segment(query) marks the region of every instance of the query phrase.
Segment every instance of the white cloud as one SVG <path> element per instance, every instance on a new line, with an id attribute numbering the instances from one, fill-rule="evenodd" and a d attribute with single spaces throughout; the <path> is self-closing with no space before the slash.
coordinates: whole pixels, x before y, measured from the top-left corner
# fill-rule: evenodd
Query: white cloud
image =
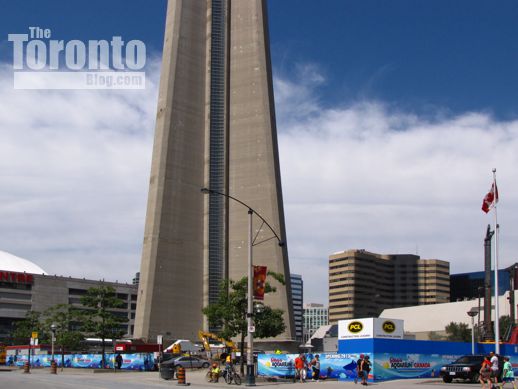
<path id="1" fill-rule="evenodd" d="M 424 258 L 437 258 L 451 261 L 453 272 L 481 270 L 483 262 L 483 240 L 486 226 L 493 220 L 479 209 L 491 182 L 491 169 L 496 166 L 501 197 L 499 216 L 501 227 L 501 264 L 508 265 L 515 261 L 518 185 L 513 169 L 518 163 L 518 121 L 500 122 L 483 113 L 467 113 L 451 118 L 438 113 L 436 118 L 428 119 L 389 109 L 379 102 L 363 102 L 353 105 L 322 106 L 317 91 L 325 80 L 315 65 L 299 67 L 294 78 L 276 77 L 275 85 L 282 174 L 291 268 L 304 276 L 306 301 L 327 302 L 327 259 L 329 254 L 343 249 L 360 248 L 382 253 L 418 253 Z M 50 273 L 92 278 L 128 280 L 139 270 L 157 96 L 158 61 L 149 68 L 146 91 L 18 91 L 12 89 L 12 71 L 7 65 L 0 68 L 0 249 L 33 260 Z"/>
<path id="2" fill-rule="evenodd" d="M 154 61 L 149 67 L 146 90 L 112 91 L 103 90 L 53 91 L 43 90 L 35 91 L 13 90 L 11 66 L 0 66 L 0 205 L 0 249 L 33 260 L 50 273 L 90 278 L 129 281 L 139 267 L 146 201 L 157 94 L 158 61 Z"/>
<path id="3" fill-rule="evenodd" d="M 501 226 L 500 262 L 502 266 L 515 263 L 516 241 L 518 185 L 514 171 L 518 163 L 518 121 L 499 122 L 484 113 L 467 113 L 453 117 L 438 116 L 431 121 L 403 112 L 392 111 L 379 102 L 364 102 L 353 105 L 325 108 L 318 103 L 314 88 L 302 80 L 276 80 L 276 90 L 282 90 L 280 103 L 296 101 L 279 109 L 278 122 L 281 161 L 291 269 L 305 277 L 305 301 L 327 302 L 327 256 L 334 252 L 347 249 L 360 248 L 379 253 L 418 253 L 423 258 L 436 258 L 450 261 L 452 272 L 483 271 L 483 239 L 487 225 L 493 222 L 492 217 L 484 215 L 480 209 L 483 197 L 489 189 L 492 180 L 491 169 L 496 166 L 501 199 L 499 206 L 499 222 Z"/>

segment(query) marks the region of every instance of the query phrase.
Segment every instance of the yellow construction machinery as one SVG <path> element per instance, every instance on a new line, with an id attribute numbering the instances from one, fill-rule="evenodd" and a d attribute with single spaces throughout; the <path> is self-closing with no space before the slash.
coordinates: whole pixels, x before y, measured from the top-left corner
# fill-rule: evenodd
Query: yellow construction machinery
<path id="1" fill-rule="evenodd" d="M 205 332 L 200 330 L 198 334 L 199 339 L 202 341 L 204 349 L 208 352 L 212 351 L 211 350 L 209 342 L 209 339 L 215 340 L 222 343 L 223 344 L 233 352 L 237 351 L 237 348 L 233 342 L 220 337 L 215 334 L 209 332 Z"/>

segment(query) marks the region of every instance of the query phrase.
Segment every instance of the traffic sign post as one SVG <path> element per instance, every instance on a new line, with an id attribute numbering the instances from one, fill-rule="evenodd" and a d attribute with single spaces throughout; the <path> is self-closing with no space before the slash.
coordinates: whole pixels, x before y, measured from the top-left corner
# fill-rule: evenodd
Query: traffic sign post
<path id="1" fill-rule="evenodd" d="M 162 365 L 162 361 L 163 357 L 162 352 L 163 339 L 163 335 L 157 335 L 157 341 L 159 348 L 159 360 L 158 367 L 159 374 L 158 376 L 160 381 Z"/>
<path id="2" fill-rule="evenodd" d="M 33 331 L 31 335 L 28 352 L 28 368 L 30 372 L 31 362 L 31 357 L 33 346 L 38 344 L 38 332 Z"/>

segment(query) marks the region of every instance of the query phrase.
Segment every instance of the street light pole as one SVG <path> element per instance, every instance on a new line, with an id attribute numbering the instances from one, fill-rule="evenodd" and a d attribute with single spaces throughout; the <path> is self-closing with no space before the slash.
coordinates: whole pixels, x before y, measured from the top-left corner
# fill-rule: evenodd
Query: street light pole
<path id="1" fill-rule="evenodd" d="M 253 246 L 267 241 L 274 238 L 277 239 L 279 246 L 284 246 L 283 242 L 276 233 L 267 221 L 250 206 L 238 199 L 230 195 L 207 188 L 201 188 L 201 192 L 204 194 L 214 194 L 226 197 L 240 204 L 248 209 L 248 273 L 248 291 L 247 320 L 247 333 L 248 337 L 247 344 L 247 377 L 246 386 L 255 386 L 255 370 L 253 350 L 253 334 L 255 330 L 254 326 L 253 317 Z M 254 213 L 270 230 L 274 236 L 270 238 L 254 244 L 255 240 L 253 236 L 253 217 Z"/>
<path id="2" fill-rule="evenodd" d="M 472 355 L 476 354 L 475 353 L 475 345 L 474 326 L 474 318 L 478 313 L 477 309 L 476 308 L 472 308 L 471 310 L 466 313 L 471 317 L 472 335 Z"/>
<path id="3" fill-rule="evenodd" d="M 249 234 L 248 249 L 248 298 L 247 321 L 248 328 L 247 357 L 247 386 L 255 386 L 254 360 L 253 351 L 253 334 L 254 330 L 253 325 L 254 325 L 253 318 L 253 255 L 252 251 L 253 239 L 252 223 L 253 219 L 253 210 L 249 207 L 248 214 Z"/>
<path id="4" fill-rule="evenodd" d="M 55 340 L 56 328 L 57 328 L 56 324 L 52 323 L 50 327 L 52 335 L 51 344 L 51 352 L 52 356 L 51 363 L 54 362 L 54 348 Z"/>

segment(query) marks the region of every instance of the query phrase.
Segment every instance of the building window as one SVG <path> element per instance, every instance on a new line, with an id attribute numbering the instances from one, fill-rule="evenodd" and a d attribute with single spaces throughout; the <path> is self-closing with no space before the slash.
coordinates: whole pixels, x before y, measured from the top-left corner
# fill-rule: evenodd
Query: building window
<path id="1" fill-rule="evenodd" d="M 83 289 L 79 289 L 69 288 L 69 295 L 77 295 L 81 296 L 86 294 L 87 292 L 87 290 Z"/>
<path id="2" fill-rule="evenodd" d="M 22 310 L 26 311 L 31 310 L 31 305 L 29 304 L 23 305 L 25 304 L 20 304 L 4 303 L 0 303 L 0 309 L 7 309 Z"/>
<path id="3" fill-rule="evenodd" d="M 30 301 L 31 299 L 31 294 L 14 293 L 10 292 L 2 292 L 4 291 L 0 292 L 0 298 L 9 299 L 19 300 Z"/>

